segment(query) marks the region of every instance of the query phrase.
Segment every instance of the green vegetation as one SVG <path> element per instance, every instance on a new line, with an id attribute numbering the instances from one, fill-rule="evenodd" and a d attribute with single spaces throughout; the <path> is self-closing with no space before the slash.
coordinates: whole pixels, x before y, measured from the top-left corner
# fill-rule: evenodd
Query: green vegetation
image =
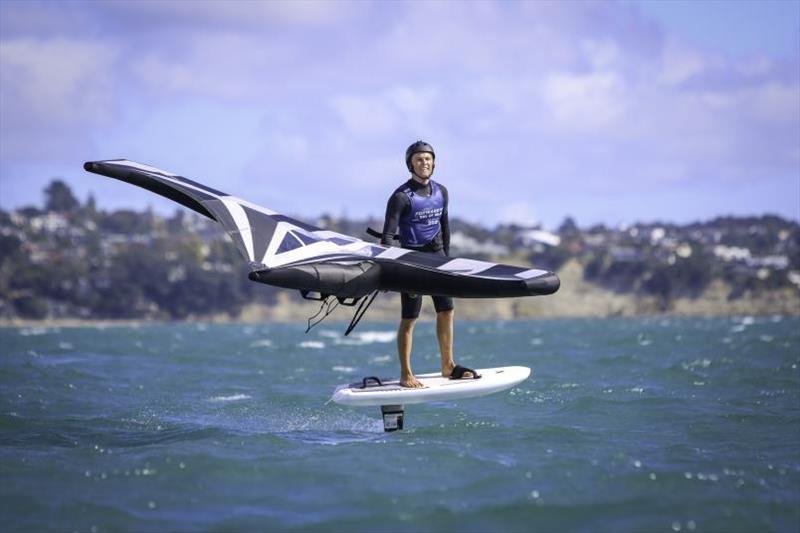
<path id="1" fill-rule="evenodd" d="M 62 180 L 55 180 L 44 190 L 45 208 L 27 207 L 10 212 L 0 211 L 0 318 L 173 319 L 215 315 L 238 316 L 245 305 L 252 303 L 274 304 L 277 289 L 248 281 L 248 268 L 217 223 L 180 208 L 171 218 L 132 210 L 102 211 L 91 195 L 83 205 Z M 665 310 L 676 297 L 698 297 L 715 278 L 734 286 L 733 299 L 751 291 L 764 291 L 800 285 L 800 224 L 774 216 L 740 218 L 728 217 L 682 226 L 654 223 L 611 229 L 600 225 L 582 231 L 571 217 L 566 219 L 555 233 L 514 225 L 503 225 L 490 229 L 456 219 L 452 221 L 453 255 L 521 263 L 556 271 L 571 259 L 582 264 L 587 281 L 619 292 L 658 297 Z M 361 237 L 366 226 L 381 227 L 380 220 L 338 220 L 326 215 L 317 220 L 317 225 Z"/>
<path id="2" fill-rule="evenodd" d="M 271 303 L 275 291 L 270 287 L 254 284 L 247 279 L 248 271 L 235 249 L 213 223 L 178 211 L 174 217 L 165 219 L 149 211 L 141 212 L 122 210 L 112 212 L 98 211 L 92 197 L 82 206 L 63 182 L 55 181 L 45 189 L 46 206 L 44 210 L 25 208 L 11 213 L 0 211 L 0 318 L 43 318 L 130 319 L 137 318 L 174 319 L 221 314 L 236 316 L 245 304 L 255 301 Z"/>

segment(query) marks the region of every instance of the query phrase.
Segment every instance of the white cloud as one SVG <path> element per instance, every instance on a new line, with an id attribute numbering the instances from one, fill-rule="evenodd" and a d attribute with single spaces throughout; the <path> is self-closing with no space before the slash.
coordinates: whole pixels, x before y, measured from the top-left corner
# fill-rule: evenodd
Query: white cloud
<path id="1" fill-rule="evenodd" d="M 106 127 L 118 120 L 115 96 L 115 83 L 112 77 L 118 50 L 112 45 L 60 37 L 49 40 L 22 38 L 0 40 L 0 152 L 0 161 L 19 164 L 24 160 L 34 160 L 45 166 L 53 167 L 55 161 L 63 161 L 87 150 L 98 128 Z"/>
<path id="2" fill-rule="evenodd" d="M 4 3 L 0 48 L 3 169 L 33 154 L 52 160 L 93 148 L 116 151 L 131 145 L 147 156 L 179 153 L 187 160 L 213 157 L 218 168 L 259 168 L 266 156 L 305 188 L 319 185 L 319 194 L 327 194 L 336 178 L 352 184 L 387 186 L 404 171 L 401 151 L 418 136 L 431 141 L 442 154 L 437 170 L 463 201 L 483 202 L 487 178 L 511 189 L 560 180 L 575 198 L 608 189 L 649 191 L 653 184 L 699 183 L 711 187 L 734 180 L 759 179 L 768 174 L 796 174 L 800 149 L 797 57 L 780 63 L 775 59 L 716 55 L 665 32 L 629 4 L 558 2 L 383 2 L 158 2 L 81 3 L 69 6 L 92 31 L 57 30 L 61 4 L 47 3 L 12 10 Z M 222 161 L 224 157 L 253 159 L 253 166 Z M 508 211 L 534 217 L 522 204 Z M 353 152 L 363 154 L 358 165 L 350 162 Z M 491 216 L 501 216 L 500 202 Z"/>
<path id="3" fill-rule="evenodd" d="M 281 79 L 299 59 L 295 50 L 282 43 L 265 40 L 253 35 L 222 31 L 198 31 L 185 36 L 174 48 L 153 46 L 140 51 L 131 57 L 130 71 L 135 82 L 141 83 L 152 97 L 158 99 L 192 96 L 233 100 L 265 98 L 284 89 Z"/>
<path id="4" fill-rule="evenodd" d="M 108 2 L 98 7 L 121 16 L 141 18 L 152 26 L 171 24 L 183 26 L 190 24 L 217 28 L 224 27 L 259 29 L 289 24 L 301 26 L 316 26 L 338 22 L 348 17 L 361 6 L 357 2 L 332 2 L 324 0 L 305 0 L 301 1 L 281 0 L 207 0 L 196 2 L 189 2 L 182 0 L 142 1 L 138 0 L 118 1 Z"/>
<path id="5" fill-rule="evenodd" d="M 344 123 L 349 132 L 361 135 L 384 134 L 391 132 L 400 122 L 400 114 L 384 98 L 364 96 L 343 95 L 332 97 L 332 106 Z"/>
<path id="6" fill-rule="evenodd" d="M 657 81 L 668 86 L 674 86 L 682 83 L 694 76 L 701 73 L 708 68 L 708 58 L 699 52 L 678 42 L 671 41 L 665 47 L 662 54 L 660 70 Z"/>
<path id="7" fill-rule="evenodd" d="M 271 135 L 270 144 L 272 150 L 280 153 L 285 157 L 289 159 L 302 160 L 310 156 L 310 145 L 309 141 L 305 136 L 297 134 L 275 132 Z"/>
<path id="8" fill-rule="evenodd" d="M 598 132 L 599 130 L 611 128 L 625 113 L 626 93 L 624 81 L 614 72 L 604 72 L 600 71 L 584 75 L 554 74 L 545 79 L 542 88 L 542 95 L 546 105 L 561 127 L 575 132 L 588 131 Z"/>
<path id="9" fill-rule="evenodd" d="M 385 95 L 386 99 L 400 112 L 416 116 L 425 115 L 432 112 L 438 95 L 438 91 L 431 87 L 416 89 L 408 87 L 399 86 L 390 88 Z"/>
<path id="10" fill-rule="evenodd" d="M 394 86 L 378 93 L 364 94 L 341 94 L 333 96 L 330 100 L 330 104 L 347 129 L 353 134 L 366 136 L 375 135 L 387 135 L 399 130 L 406 131 L 412 130 L 424 131 L 432 120 L 439 91 L 434 87 L 413 88 L 405 86 Z"/>
<path id="11" fill-rule="evenodd" d="M 540 223 L 540 221 L 533 206 L 527 202 L 515 202 L 504 205 L 500 210 L 499 220 L 508 223 L 514 223 L 531 226 L 534 226 Z"/>
<path id="12" fill-rule="evenodd" d="M 402 166 L 402 157 L 376 157 L 354 151 L 350 151 L 341 154 L 343 160 L 352 163 L 343 165 L 342 174 L 344 182 L 343 184 L 347 190 L 353 190 L 357 187 L 371 192 L 382 201 L 388 200 L 389 194 L 394 186 L 398 186 L 407 177 Z M 372 211 L 381 213 L 386 204 L 378 204 Z"/>
<path id="13" fill-rule="evenodd" d="M 621 52 L 617 44 L 607 39 L 602 41 L 588 40 L 584 40 L 580 45 L 580 47 L 592 66 L 596 70 L 605 70 L 618 65 L 621 59 Z"/>
<path id="14" fill-rule="evenodd" d="M 3 114 L 6 120 L 23 123 L 33 121 L 42 126 L 53 126 L 84 121 L 94 123 L 111 111 L 113 99 L 113 83 L 110 76 L 117 53 L 115 47 L 105 44 L 62 38 L 47 40 L 22 38 L 0 41 L 0 66 L 3 81 L 0 87 L 2 96 Z"/>
<path id="15" fill-rule="evenodd" d="M 797 85 L 793 86 L 776 82 L 767 82 L 753 89 L 744 91 L 739 95 L 741 100 L 752 102 L 752 110 L 754 118 L 769 124 L 782 124 L 797 127 L 800 116 L 800 92 Z"/>

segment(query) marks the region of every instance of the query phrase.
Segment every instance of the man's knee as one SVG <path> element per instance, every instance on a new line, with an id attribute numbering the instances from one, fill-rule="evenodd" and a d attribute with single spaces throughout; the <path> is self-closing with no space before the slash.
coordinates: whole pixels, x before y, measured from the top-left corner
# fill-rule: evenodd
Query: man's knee
<path id="1" fill-rule="evenodd" d="M 407 332 L 413 330 L 414 325 L 417 319 L 413 318 L 408 319 L 404 318 L 401 319 L 399 328 L 401 332 Z"/>
<path id="2" fill-rule="evenodd" d="M 452 309 L 448 309 L 442 310 L 437 312 L 437 317 L 441 319 L 447 319 L 452 317 L 454 313 L 454 309 L 450 308 Z"/>

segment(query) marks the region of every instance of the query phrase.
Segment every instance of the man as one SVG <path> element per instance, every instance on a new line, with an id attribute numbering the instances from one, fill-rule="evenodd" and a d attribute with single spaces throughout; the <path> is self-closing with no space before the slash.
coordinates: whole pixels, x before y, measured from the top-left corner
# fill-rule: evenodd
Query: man
<path id="1" fill-rule="evenodd" d="M 398 228 L 402 248 L 448 256 L 450 241 L 448 214 L 448 193 L 445 187 L 431 179 L 435 164 L 435 154 L 433 148 L 425 141 L 417 141 L 407 148 L 406 155 L 406 165 L 411 174 L 409 180 L 395 190 L 388 202 L 381 242 L 390 245 Z M 453 357 L 453 301 L 451 297 L 432 296 L 436 314 L 436 329 L 440 352 L 442 375 L 451 379 L 476 378 L 481 377 L 472 370 L 455 364 Z M 402 316 L 398 332 L 397 341 L 401 370 L 400 382 L 403 387 L 416 388 L 425 386 L 413 375 L 410 363 L 414 324 L 419 315 L 422 303 L 422 295 L 401 293 Z"/>

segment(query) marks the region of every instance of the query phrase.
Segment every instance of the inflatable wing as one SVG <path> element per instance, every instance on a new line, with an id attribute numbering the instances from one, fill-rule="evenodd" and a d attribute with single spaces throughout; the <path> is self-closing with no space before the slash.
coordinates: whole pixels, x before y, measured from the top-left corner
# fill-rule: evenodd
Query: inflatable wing
<path id="1" fill-rule="evenodd" d="M 367 242 L 354 237 L 318 228 L 174 174 L 145 165 L 125 160 L 108 160 L 84 163 L 85 170 L 124 181 L 162 195 L 218 222 L 222 225 L 251 267 L 250 279 L 275 286 L 300 290 L 304 297 L 317 292 L 321 299 L 333 296 L 343 303 L 347 300 L 357 300 L 381 290 L 467 298 L 511 297 L 552 294 L 558 290 L 560 282 L 555 274 L 547 271 L 461 258 L 452 258 Z"/>

